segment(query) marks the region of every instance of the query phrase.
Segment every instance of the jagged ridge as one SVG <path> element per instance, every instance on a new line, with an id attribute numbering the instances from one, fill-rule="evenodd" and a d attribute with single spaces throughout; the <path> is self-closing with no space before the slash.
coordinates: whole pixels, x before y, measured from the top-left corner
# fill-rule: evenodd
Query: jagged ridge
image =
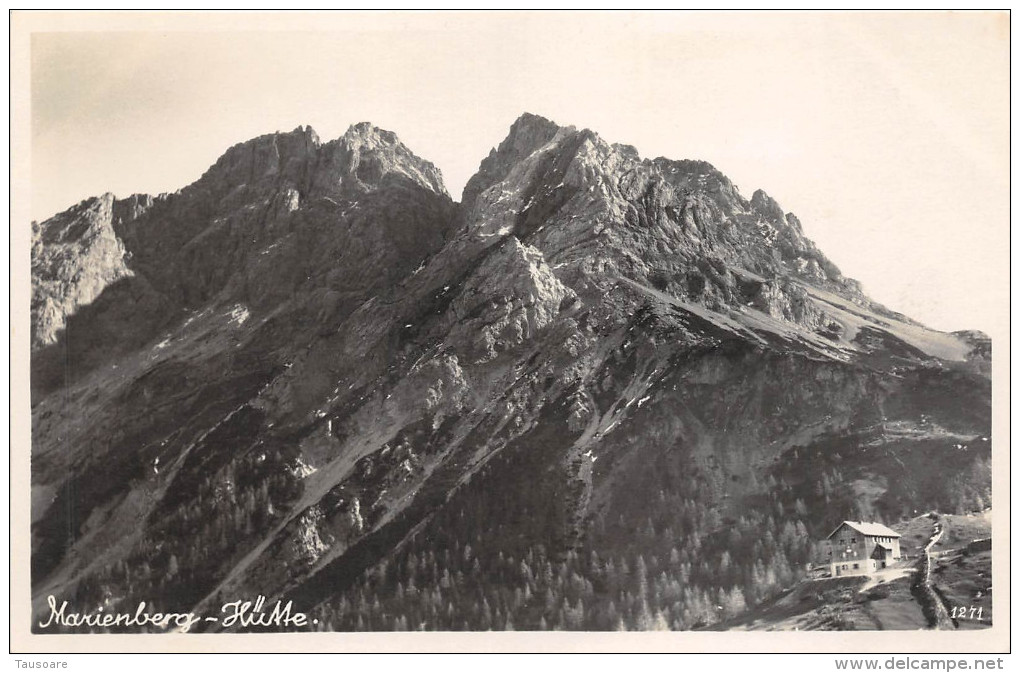
<path id="1" fill-rule="evenodd" d="M 670 628 L 692 628 L 724 603 L 729 613 L 789 582 L 812 552 L 809 538 L 849 509 L 892 517 L 916 507 L 972 507 L 988 498 L 989 348 L 979 335 L 934 333 L 872 303 L 804 238 L 801 223 L 760 190 L 745 200 L 723 174 L 705 162 L 641 159 L 634 148 L 606 143 L 596 134 L 525 114 L 469 181 L 461 205 L 449 199 L 438 171 L 385 132 L 363 123 L 326 145 L 307 126 L 232 147 L 201 179 L 174 194 L 87 205 L 41 224 L 39 239 L 80 240 L 59 232 L 96 229 L 127 274 L 98 273 L 98 297 L 68 300 L 63 334 L 52 317 L 38 323 L 55 337 L 33 353 L 33 583 L 36 605 L 50 592 L 77 592 L 82 603 L 144 595 L 175 608 L 214 606 L 222 596 L 259 593 L 321 604 L 322 622 L 346 627 L 398 628 L 397 614 L 433 628 L 463 628 L 455 615 L 419 609 L 406 592 L 410 579 L 452 602 L 483 594 L 497 615 L 471 608 L 469 627 L 651 627 L 657 616 Z M 628 565 L 670 557 L 664 579 L 687 587 L 648 607 L 633 599 L 645 577 L 607 574 L 600 556 Z M 377 572 L 390 562 L 406 570 L 417 555 L 443 559 L 453 577 Z M 765 529 L 783 544 L 756 548 L 740 540 Z M 374 590 L 387 608 L 344 608 Z M 933 478 L 928 465 L 953 464 L 954 482 Z M 48 273 L 73 277 L 69 266 L 40 265 L 39 288 Z M 515 598 L 515 583 L 540 599 Z M 787 529 L 774 517 L 796 511 Z"/>

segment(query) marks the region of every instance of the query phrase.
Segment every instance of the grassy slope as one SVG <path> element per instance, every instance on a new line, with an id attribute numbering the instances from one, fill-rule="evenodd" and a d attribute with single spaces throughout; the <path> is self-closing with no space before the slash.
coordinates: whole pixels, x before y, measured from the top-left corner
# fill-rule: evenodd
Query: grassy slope
<path id="1" fill-rule="evenodd" d="M 992 608 L 991 551 L 984 551 L 970 554 L 953 554 L 939 559 L 933 569 L 933 581 L 935 589 L 943 599 L 951 613 L 954 607 L 963 609 L 965 615 L 955 620 L 959 629 L 976 629 L 989 627 L 992 623 Z"/>
<path id="2" fill-rule="evenodd" d="M 817 578 L 806 580 L 787 592 L 750 610 L 738 618 L 715 625 L 720 630 L 910 630 L 929 627 L 919 606 L 910 591 L 911 574 L 870 585 L 866 577 Z M 958 606 L 981 608 L 981 619 L 957 619 L 958 629 L 986 628 L 992 624 L 991 552 L 964 553 L 965 546 L 972 540 L 989 537 L 991 532 L 991 509 L 981 513 L 964 515 L 939 515 L 946 533 L 934 550 L 942 554 L 933 567 L 933 583 L 947 604 L 947 609 Z M 896 565 L 908 570 L 931 533 L 933 521 L 927 514 L 892 525 L 903 534 L 901 545 L 903 552 L 912 558 Z"/>

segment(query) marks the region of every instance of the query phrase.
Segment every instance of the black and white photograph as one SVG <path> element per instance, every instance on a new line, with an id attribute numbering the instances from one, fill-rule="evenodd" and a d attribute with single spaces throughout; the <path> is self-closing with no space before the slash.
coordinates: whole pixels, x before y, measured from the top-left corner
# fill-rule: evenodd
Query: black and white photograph
<path id="1" fill-rule="evenodd" d="M 22 651 L 218 650 L 385 649 L 805 651 L 1009 651 L 1009 438 L 1010 12 L 797 12 L 17 12 L 12 20 L 12 633 Z M 495 640 L 492 632 L 558 632 L 558 641 Z M 413 645 L 402 632 L 431 632 Z"/>

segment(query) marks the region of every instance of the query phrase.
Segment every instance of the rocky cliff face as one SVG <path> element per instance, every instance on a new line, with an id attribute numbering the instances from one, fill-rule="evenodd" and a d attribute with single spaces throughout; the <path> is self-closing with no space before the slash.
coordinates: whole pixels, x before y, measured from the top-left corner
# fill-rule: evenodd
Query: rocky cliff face
<path id="1" fill-rule="evenodd" d="M 94 198 L 38 226 L 33 245 L 33 593 L 39 610 L 50 593 L 109 608 L 145 599 L 169 610 L 212 609 L 238 595 L 284 596 L 335 629 L 692 628 L 736 613 L 796 580 L 834 519 L 899 517 L 920 508 L 971 509 L 989 505 L 990 346 L 983 334 L 935 332 L 873 303 L 806 238 L 800 221 L 760 189 L 746 200 L 723 174 L 705 162 L 642 159 L 632 147 L 607 143 L 596 134 L 525 114 L 469 181 L 460 204 L 449 199 L 437 168 L 417 157 L 392 134 L 362 123 L 325 145 L 309 127 L 233 146 L 200 180 L 172 195 Z"/>
<path id="2" fill-rule="evenodd" d="M 68 316 L 95 301 L 106 288 L 118 280 L 132 275 L 125 262 L 125 250 L 113 227 L 115 198 L 111 193 L 89 199 L 39 225 L 33 222 L 32 239 L 32 266 L 33 288 L 32 307 L 32 350 L 54 343 L 60 330 L 64 328 Z"/>

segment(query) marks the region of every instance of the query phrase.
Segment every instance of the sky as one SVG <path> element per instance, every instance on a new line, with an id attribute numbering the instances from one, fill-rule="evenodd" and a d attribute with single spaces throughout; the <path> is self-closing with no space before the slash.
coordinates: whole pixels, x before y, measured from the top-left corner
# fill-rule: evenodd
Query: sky
<path id="1" fill-rule="evenodd" d="M 1009 17 L 1002 13 L 503 13 L 374 13 L 364 14 L 200 14 L 58 15 L 38 25 L 30 37 L 31 218 L 42 220 L 94 194 L 167 193 L 193 182 L 231 145 L 262 134 L 310 124 L 325 142 L 361 120 L 394 131 L 412 151 L 438 165 L 453 198 L 517 117 L 526 110 L 563 124 L 590 128 L 608 141 L 634 145 L 644 157 L 705 159 L 729 176 L 747 198 L 760 187 L 801 218 L 808 238 L 876 300 L 937 329 L 1001 331 L 1008 306 L 1009 180 Z"/>

